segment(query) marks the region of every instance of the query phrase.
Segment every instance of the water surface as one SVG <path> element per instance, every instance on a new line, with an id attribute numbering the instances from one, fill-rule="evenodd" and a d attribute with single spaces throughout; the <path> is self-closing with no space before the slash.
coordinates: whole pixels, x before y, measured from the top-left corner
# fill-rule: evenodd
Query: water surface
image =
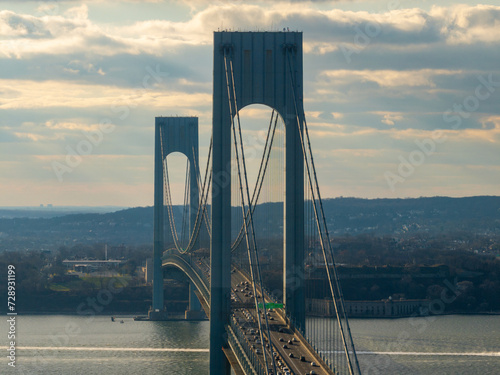
<path id="1" fill-rule="evenodd" d="M 137 322 L 130 318 L 117 319 L 112 323 L 109 316 L 90 317 L 58 315 L 54 316 L 17 316 L 17 365 L 15 369 L 8 367 L 6 355 L 0 366 L 0 374 L 15 374 L 88 375 L 98 374 L 111 375 L 208 374 L 209 354 L 209 322 Z M 403 319 L 351 319 L 351 328 L 364 375 L 376 374 L 393 375 L 477 375 L 500 374 L 500 316 L 441 316 L 433 318 Z M 7 333 L 7 316 L 0 321 L 0 331 Z M 5 333 L 0 345 L 7 353 L 7 338 Z"/>

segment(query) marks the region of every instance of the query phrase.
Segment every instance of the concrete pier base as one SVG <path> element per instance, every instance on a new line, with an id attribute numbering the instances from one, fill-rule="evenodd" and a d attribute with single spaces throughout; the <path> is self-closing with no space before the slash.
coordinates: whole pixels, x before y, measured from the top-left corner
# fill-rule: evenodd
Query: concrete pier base
<path id="1" fill-rule="evenodd" d="M 185 313 L 185 319 L 188 320 L 206 320 L 207 318 L 205 314 L 202 310 L 186 310 Z"/>
<path id="2" fill-rule="evenodd" d="M 161 321 L 168 320 L 168 314 L 166 310 L 150 310 L 148 313 L 148 319 L 152 321 Z"/>

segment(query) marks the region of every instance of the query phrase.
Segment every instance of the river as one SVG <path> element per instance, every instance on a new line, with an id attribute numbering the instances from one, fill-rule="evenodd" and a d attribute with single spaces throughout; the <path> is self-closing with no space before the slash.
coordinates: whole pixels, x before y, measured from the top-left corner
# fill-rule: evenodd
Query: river
<path id="1" fill-rule="evenodd" d="M 209 322 L 155 322 L 135 321 L 131 318 L 117 318 L 115 322 L 111 322 L 110 316 L 87 317 L 62 315 L 46 316 L 21 316 L 16 316 L 16 368 L 8 366 L 9 359 L 4 354 L 0 369 L 0 374 L 103 375 L 140 375 L 179 374 L 194 375 L 208 373 Z M 440 316 L 432 318 L 404 319 L 355 319 L 349 320 L 364 375 L 382 374 L 427 375 L 473 375 L 500 374 L 500 316 Z M 0 323 L 0 332 L 4 332 L 0 345 L 7 354 L 8 344 L 7 334 L 9 327 L 6 316 Z"/>

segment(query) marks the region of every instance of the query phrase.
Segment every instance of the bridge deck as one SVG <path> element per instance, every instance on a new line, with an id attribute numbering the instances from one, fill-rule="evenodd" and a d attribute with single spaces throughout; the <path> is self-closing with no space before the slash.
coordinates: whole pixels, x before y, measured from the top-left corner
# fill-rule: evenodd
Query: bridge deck
<path id="1" fill-rule="evenodd" d="M 278 374 L 308 374 L 329 375 L 333 373 L 314 350 L 306 341 L 302 335 L 290 326 L 282 309 L 268 310 L 268 318 L 270 325 L 271 341 L 274 349 Z M 232 326 L 239 341 L 239 345 L 246 350 L 249 355 L 258 365 L 259 369 L 255 369 L 257 374 L 264 373 L 265 365 L 258 330 L 257 318 L 250 280 L 244 273 L 236 269 L 231 276 L 231 304 L 233 312 L 232 321 Z M 195 277 L 192 273 L 199 272 L 209 268 L 205 259 L 197 258 L 190 258 L 180 255 L 175 255 L 171 252 L 165 252 L 163 260 L 163 266 L 174 265 L 184 270 L 192 280 L 196 282 L 197 287 L 202 287 L 202 292 L 196 292 L 206 313 L 210 317 L 210 311 L 208 291 L 210 286 L 204 281 L 209 279 L 209 275 Z M 236 374 L 245 374 L 240 363 L 248 364 L 249 359 L 238 358 L 238 354 L 229 348 L 223 349 Z M 274 302 L 268 295 L 264 292 L 265 302 Z M 267 345 L 270 341 L 266 331 L 264 337 Z M 273 355 L 268 347 L 267 352 L 269 356 Z M 258 294 L 263 292 L 258 288 L 257 289 Z"/>
<path id="2" fill-rule="evenodd" d="M 277 354 L 275 357 L 278 371 L 285 375 L 287 369 L 292 374 L 333 374 L 327 366 L 321 360 L 316 353 L 312 352 L 310 346 L 305 342 L 304 338 L 288 325 L 279 309 L 268 311 L 271 340 Z M 245 294 L 249 295 L 249 288 L 245 289 L 246 283 L 250 284 L 248 278 L 242 273 L 238 271 L 232 274 L 231 282 L 232 288 L 233 303 L 237 305 L 251 305 L 253 308 L 248 308 L 242 307 L 234 309 L 233 314 L 234 320 L 237 326 L 243 334 L 247 347 L 254 351 L 262 366 L 264 366 L 264 358 L 258 332 L 257 319 L 257 315 L 252 302 L 254 298 L 245 296 Z M 264 333 L 265 339 L 268 342 L 267 332 Z M 271 300 L 265 295 L 266 301 L 271 302 Z"/>
<path id="3" fill-rule="evenodd" d="M 222 349 L 228 360 L 235 374 L 236 375 L 247 375 L 243 370 L 240 365 L 236 356 L 233 352 L 233 351 L 227 348 Z"/>

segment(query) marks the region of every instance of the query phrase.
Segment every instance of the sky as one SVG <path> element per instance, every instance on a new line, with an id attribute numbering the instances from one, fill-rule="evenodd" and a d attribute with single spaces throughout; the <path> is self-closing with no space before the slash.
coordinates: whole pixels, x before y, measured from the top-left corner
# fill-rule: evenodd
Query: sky
<path id="1" fill-rule="evenodd" d="M 222 29 L 245 31 L 278 31 L 287 28 L 304 32 L 304 105 L 323 197 L 399 198 L 427 196 L 447 196 L 500 195 L 500 5 L 497 1 L 471 2 L 411 0 L 291 1 L 210 1 L 206 0 L 142 1 L 0 1 L 0 206 L 36 206 L 43 204 L 82 206 L 145 206 L 153 204 L 154 116 L 199 116 L 201 166 L 206 162 L 211 126 L 213 32 Z M 264 119 L 262 108 L 249 108 L 246 115 Z"/>

